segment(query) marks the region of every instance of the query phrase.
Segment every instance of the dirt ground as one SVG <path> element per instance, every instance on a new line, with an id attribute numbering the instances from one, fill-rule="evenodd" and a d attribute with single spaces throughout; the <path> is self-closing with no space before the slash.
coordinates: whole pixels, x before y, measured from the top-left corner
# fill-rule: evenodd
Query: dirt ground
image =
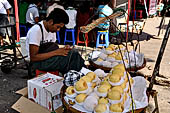
<path id="1" fill-rule="evenodd" d="M 157 59 L 158 53 L 159 52 L 162 40 L 165 33 L 165 29 L 168 22 L 170 18 L 166 18 L 165 26 L 163 30 L 163 32 L 161 32 L 161 36 L 157 37 L 158 28 L 161 18 L 159 17 L 155 17 L 153 18 L 147 18 L 145 26 L 142 34 L 140 37 L 141 42 L 140 43 L 141 48 L 141 52 L 144 53 L 145 57 L 147 60 L 147 64 L 145 68 L 139 71 L 140 72 L 146 75 L 152 75 L 155 63 Z M 23 88 L 27 86 L 27 72 L 26 70 L 18 69 L 13 69 L 11 73 L 9 74 L 5 74 L 0 71 L 0 113 L 18 113 L 14 110 L 10 107 L 19 99 L 21 95 L 15 94 L 16 91 Z M 158 92 L 158 102 L 160 113 L 169 113 L 170 109 L 170 95 L 169 97 L 170 91 L 170 87 L 166 86 L 154 85 L 154 89 Z M 169 55 L 170 47 L 170 42 L 169 40 L 160 66 L 160 74 L 166 77 L 166 78 L 167 79 L 158 77 L 158 79 L 163 79 L 169 81 L 170 81 L 170 70 L 169 72 L 170 66 L 170 59 Z M 147 112 L 149 113 L 153 110 L 154 106 L 154 102 L 153 98 L 150 98 L 149 106 Z M 89 52 L 93 49 L 91 48 L 87 48 L 88 52 Z M 145 40 L 149 37 L 146 36 L 150 36 L 148 41 Z"/>
<path id="2" fill-rule="evenodd" d="M 144 53 L 145 57 L 147 60 L 147 64 L 145 68 L 139 71 L 147 75 L 152 75 L 156 60 L 162 43 L 166 28 L 169 22 L 170 18 L 168 17 L 166 17 L 165 21 L 165 25 L 164 25 L 160 35 L 159 37 L 157 36 L 158 32 L 158 29 L 161 19 L 160 17 L 156 17 L 152 18 L 148 18 L 144 29 L 144 33 L 149 34 L 152 36 L 149 41 L 142 41 L 141 44 L 141 52 Z M 158 93 L 158 101 L 159 109 L 160 113 L 169 113 L 170 111 L 170 88 L 170 84 L 166 84 L 169 86 L 155 85 L 154 85 L 153 89 L 155 89 Z M 169 55 L 170 49 L 170 39 L 169 39 L 166 46 L 162 59 L 160 66 L 159 74 L 164 76 L 166 78 L 161 77 L 158 77 L 155 79 L 160 80 L 164 80 L 169 82 L 170 80 L 170 70 L 169 72 L 170 66 L 170 59 Z M 150 98 L 149 110 L 147 111 L 153 111 L 154 102 L 154 98 Z"/>
<path id="3" fill-rule="evenodd" d="M 27 81 L 27 79 L 22 78 L 26 76 L 27 76 L 27 71 L 17 69 L 15 70 L 11 70 L 13 71 L 9 74 L 5 74 L 0 71 L 0 113 L 19 113 L 15 111 L 16 110 L 11 109 L 11 106 L 19 99 L 20 95 L 14 93 L 18 90 L 24 87 L 26 87 Z"/>

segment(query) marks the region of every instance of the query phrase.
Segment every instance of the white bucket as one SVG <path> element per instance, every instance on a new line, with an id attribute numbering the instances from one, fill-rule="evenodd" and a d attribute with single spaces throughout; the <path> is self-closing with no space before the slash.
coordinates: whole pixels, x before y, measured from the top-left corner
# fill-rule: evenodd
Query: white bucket
<path id="1" fill-rule="evenodd" d="M 23 56 L 27 56 L 26 45 L 25 41 L 26 43 L 26 37 L 20 37 L 21 48 L 21 52 Z"/>

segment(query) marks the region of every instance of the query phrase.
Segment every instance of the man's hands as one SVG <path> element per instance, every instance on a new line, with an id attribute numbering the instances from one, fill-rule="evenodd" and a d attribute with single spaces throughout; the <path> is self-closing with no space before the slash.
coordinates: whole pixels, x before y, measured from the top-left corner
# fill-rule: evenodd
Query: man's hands
<path id="1" fill-rule="evenodd" d="M 67 56 L 69 51 L 72 49 L 69 45 L 67 45 L 63 48 L 59 48 L 59 49 L 46 53 L 38 53 L 39 49 L 39 46 L 31 44 L 30 45 L 29 49 L 30 47 L 30 60 L 34 62 L 36 61 L 40 61 L 45 60 L 51 57 L 56 56 Z"/>
<path id="2" fill-rule="evenodd" d="M 70 47 L 70 45 L 65 45 L 65 47 L 64 48 L 60 48 L 56 50 L 56 54 L 62 56 L 67 56 L 69 51 L 73 48 Z"/>
<path id="3" fill-rule="evenodd" d="M 71 50 L 63 48 L 62 48 L 58 48 L 60 49 L 55 50 L 57 56 L 67 56 L 69 51 Z"/>
<path id="4" fill-rule="evenodd" d="M 9 13 L 10 15 L 10 10 L 8 9 L 6 11 L 8 16 L 8 20 L 10 24 L 10 18 Z"/>
<path id="5" fill-rule="evenodd" d="M 68 50 L 69 50 L 73 49 L 69 46 L 71 45 L 65 45 L 65 47 L 64 48 Z"/>

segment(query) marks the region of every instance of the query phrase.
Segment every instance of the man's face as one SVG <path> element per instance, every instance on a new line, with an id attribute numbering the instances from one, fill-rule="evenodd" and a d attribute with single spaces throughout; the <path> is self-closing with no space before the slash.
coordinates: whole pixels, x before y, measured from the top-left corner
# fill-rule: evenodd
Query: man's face
<path id="1" fill-rule="evenodd" d="M 64 27 L 64 23 L 54 24 L 53 23 L 49 25 L 49 31 L 53 33 L 59 31 L 60 31 L 61 28 Z"/>

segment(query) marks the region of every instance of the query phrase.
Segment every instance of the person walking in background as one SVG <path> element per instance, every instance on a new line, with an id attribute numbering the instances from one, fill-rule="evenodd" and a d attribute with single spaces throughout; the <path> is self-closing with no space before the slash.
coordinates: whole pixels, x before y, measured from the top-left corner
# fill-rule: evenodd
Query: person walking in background
<path id="1" fill-rule="evenodd" d="M 39 14 L 38 7 L 40 7 L 42 3 L 42 1 L 40 0 L 30 0 L 30 4 L 27 11 L 26 15 L 26 19 L 27 27 L 29 28 L 33 26 L 35 24 L 39 22 Z"/>
<path id="2" fill-rule="evenodd" d="M 163 10 L 164 6 L 163 1 L 162 0 L 158 0 L 157 7 L 157 15 L 160 16 L 161 16 L 161 11 Z"/>
<path id="3" fill-rule="evenodd" d="M 26 1 L 21 1 L 19 4 L 19 8 L 18 6 L 19 10 L 19 21 L 20 25 L 26 25 L 26 16 L 27 10 L 29 6 L 29 0 L 24 0 Z"/>
<path id="4" fill-rule="evenodd" d="M 9 24 L 10 20 L 10 15 L 9 17 L 10 11 L 11 6 L 7 0 L 0 0 L 0 26 L 4 26 Z M 3 38 L 5 38 L 7 34 L 6 31 L 6 29 L 4 28 L 0 28 L 0 46 L 3 46 L 4 41 L 3 43 Z M 10 29 L 8 29 L 9 34 L 10 33 Z"/>
<path id="5" fill-rule="evenodd" d="M 47 12 L 46 18 L 47 17 L 48 17 L 50 13 L 50 12 L 54 10 L 54 8 L 59 8 L 65 10 L 64 7 L 63 7 L 61 2 L 59 1 L 61 0 L 53 0 L 52 3 L 52 5 L 48 7 Z"/>
<path id="6" fill-rule="evenodd" d="M 67 9 L 65 10 L 69 17 L 69 23 L 65 25 L 67 29 L 74 29 L 76 25 L 76 20 L 77 12 L 75 8 L 73 6 L 74 2 L 73 4 L 73 1 L 69 1 Z"/>

